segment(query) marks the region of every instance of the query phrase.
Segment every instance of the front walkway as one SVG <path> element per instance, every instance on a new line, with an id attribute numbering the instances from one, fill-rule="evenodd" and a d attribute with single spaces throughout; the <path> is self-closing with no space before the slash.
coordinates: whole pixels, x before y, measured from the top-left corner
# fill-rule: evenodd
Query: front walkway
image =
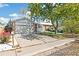
<path id="1" fill-rule="evenodd" d="M 1 56 L 12 56 L 13 55 L 13 56 L 16 56 L 17 55 L 17 56 L 25 56 L 26 55 L 26 56 L 29 55 L 30 56 L 30 55 L 50 55 L 51 54 L 51 52 L 55 52 L 57 49 L 53 49 L 57 47 L 60 47 L 66 44 L 69 44 L 70 42 L 73 42 L 74 40 L 73 38 L 69 38 L 69 39 L 57 40 L 58 39 L 52 38 L 52 37 L 48 37 L 48 36 L 41 36 L 41 35 L 37 35 L 39 39 L 35 38 L 33 40 L 29 40 L 19 37 L 16 34 L 17 37 L 16 37 L 16 39 L 20 47 L 21 48 L 13 49 L 13 50 L 3 51 L 3 52 L 0 52 L 0 54 Z M 63 49 L 64 47 L 62 47 Z M 18 37 L 18 38 L 17 37 Z M 66 46 L 65 46 L 66 47 Z"/>

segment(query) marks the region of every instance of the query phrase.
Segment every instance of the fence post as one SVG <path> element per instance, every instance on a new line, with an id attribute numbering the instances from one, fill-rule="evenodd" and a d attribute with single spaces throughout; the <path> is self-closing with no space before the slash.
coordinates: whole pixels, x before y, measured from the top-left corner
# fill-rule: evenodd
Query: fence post
<path id="1" fill-rule="evenodd" d="M 12 35 L 12 42 L 13 46 L 11 47 L 14 47 L 14 39 L 15 27 L 15 21 L 13 21 L 12 24 L 13 25 L 12 28 L 13 28 Z"/>

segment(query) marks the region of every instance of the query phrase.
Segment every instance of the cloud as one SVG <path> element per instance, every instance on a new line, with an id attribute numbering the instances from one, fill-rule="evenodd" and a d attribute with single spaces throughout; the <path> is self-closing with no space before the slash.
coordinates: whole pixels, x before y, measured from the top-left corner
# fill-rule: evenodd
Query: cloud
<path id="1" fill-rule="evenodd" d="M 16 17 L 21 16 L 19 14 L 15 13 L 11 14 L 8 15 L 11 17 Z"/>
<path id="2" fill-rule="evenodd" d="M 7 23 L 10 19 L 9 18 L 1 17 L 0 18 L 0 22 L 4 22 Z"/>
<path id="3" fill-rule="evenodd" d="M 10 6 L 7 4 L 0 3 L 0 7 L 1 7 Z"/>

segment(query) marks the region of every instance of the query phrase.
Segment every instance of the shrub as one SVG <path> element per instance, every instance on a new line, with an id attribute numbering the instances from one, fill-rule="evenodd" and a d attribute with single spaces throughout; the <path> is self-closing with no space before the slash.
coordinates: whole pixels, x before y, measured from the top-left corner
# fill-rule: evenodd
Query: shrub
<path id="1" fill-rule="evenodd" d="M 74 32 L 76 33 L 74 34 L 79 34 L 79 28 L 75 28 Z"/>

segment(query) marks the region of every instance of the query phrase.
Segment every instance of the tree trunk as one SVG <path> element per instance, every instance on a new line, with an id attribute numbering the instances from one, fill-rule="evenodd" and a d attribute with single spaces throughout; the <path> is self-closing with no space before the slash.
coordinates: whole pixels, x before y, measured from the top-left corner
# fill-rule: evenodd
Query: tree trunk
<path id="1" fill-rule="evenodd" d="M 70 29 L 71 32 L 70 32 L 73 38 L 74 37 L 75 37 L 73 30 L 73 28 Z"/>
<path id="2" fill-rule="evenodd" d="M 55 29 L 55 34 L 57 34 L 57 29 Z"/>
<path id="3" fill-rule="evenodd" d="M 56 20 L 56 24 L 52 23 L 53 26 L 55 30 L 55 34 L 57 34 L 58 26 L 58 20 Z"/>

